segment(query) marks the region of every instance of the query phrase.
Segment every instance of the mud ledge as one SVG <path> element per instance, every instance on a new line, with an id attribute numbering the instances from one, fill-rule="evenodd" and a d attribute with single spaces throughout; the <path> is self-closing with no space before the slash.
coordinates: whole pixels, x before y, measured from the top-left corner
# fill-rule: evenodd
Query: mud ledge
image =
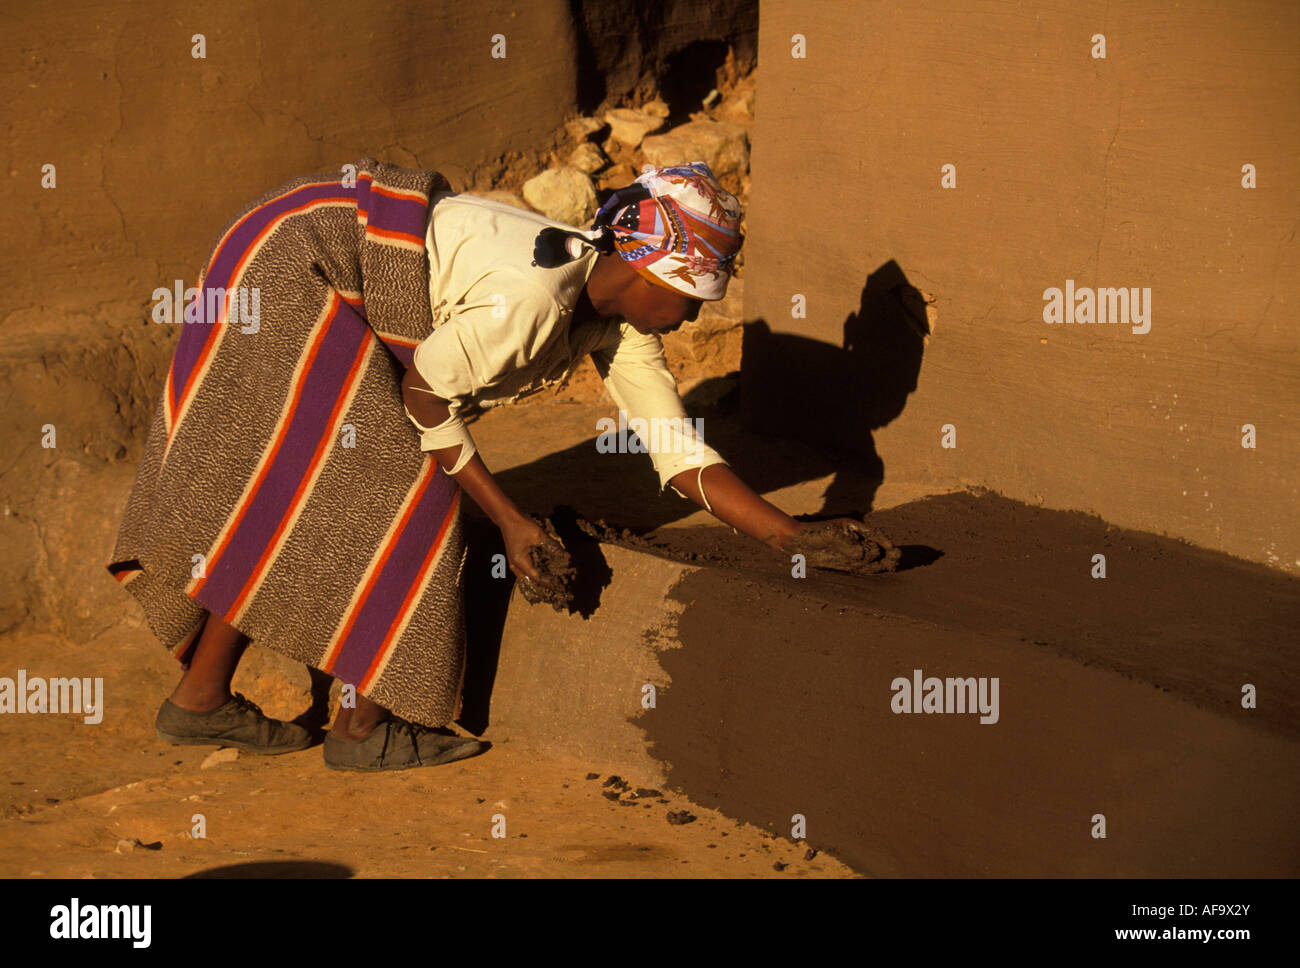
<path id="1" fill-rule="evenodd" d="M 1299 843 L 1285 806 L 1299 791 L 1292 770 L 1298 737 L 1295 659 L 1284 644 L 1300 613 L 1300 582 L 1276 571 L 1156 536 L 1113 528 L 1094 516 L 1030 507 L 990 493 L 958 492 L 874 513 L 870 521 L 904 547 L 904 568 L 895 574 L 860 577 L 815 572 L 794 580 L 787 562 L 725 528 L 666 528 L 643 535 L 607 526 L 577 557 L 599 588 L 580 612 L 564 615 L 514 599 L 506 617 L 487 733 L 609 760 L 638 781 L 665 785 L 704 805 L 789 838 L 796 814 L 807 821 L 806 840 L 867 874 L 1281 873 L 1295 870 Z M 919 669 L 924 677 L 971 677 L 1001 684 L 998 721 L 981 723 L 978 715 L 906 715 L 893 712 L 891 684 Z M 1240 707 L 1246 682 L 1270 697 L 1255 710 Z M 1105 840 L 1091 836 L 1094 815 L 1105 815 L 1113 831 Z M 1094 554 L 1105 554 L 1108 578 L 1092 578 Z"/>

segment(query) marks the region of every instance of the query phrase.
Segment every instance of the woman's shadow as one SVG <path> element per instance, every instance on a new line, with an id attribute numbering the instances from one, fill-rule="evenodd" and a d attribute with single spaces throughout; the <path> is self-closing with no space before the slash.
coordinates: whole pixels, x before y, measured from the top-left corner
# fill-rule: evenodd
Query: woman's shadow
<path id="1" fill-rule="evenodd" d="M 909 395 L 916 389 L 926 342 L 931 333 L 926 297 L 910 283 L 897 263 L 891 260 L 870 275 L 861 290 L 859 307 L 844 319 L 841 346 L 787 332 L 774 333 L 763 319 L 745 326 L 740 387 L 740 417 L 748 435 L 742 441 L 756 449 L 759 459 L 745 465 L 752 479 L 763 490 L 830 474 L 835 476 L 824 495 L 820 516 L 865 515 L 873 508 L 875 493 L 884 479 L 884 464 L 877 451 L 872 432 L 890 423 L 902 413 Z M 761 440 L 771 434 L 806 442 L 818 451 L 804 469 L 762 458 Z"/>

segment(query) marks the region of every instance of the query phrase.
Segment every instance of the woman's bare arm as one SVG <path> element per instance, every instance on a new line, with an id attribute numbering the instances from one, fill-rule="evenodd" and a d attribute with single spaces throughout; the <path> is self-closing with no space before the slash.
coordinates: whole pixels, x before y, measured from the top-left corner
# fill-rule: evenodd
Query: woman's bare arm
<path id="1" fill-rule="evenodd" d="M 786 542 L 804 526 L 760 496 L 750 488 L 725 464 L 715 464 L 705 467 L 702 473 L 697 469 L 683 471 L 673 477 L 670 483 L 689 498 L 702 507 L 707 507 L 698 487 L 701 480 L 714 516 L 743 533 L 777 549 L 783 548 Z"/>
<path id="2" fill-rule="evenodd" d="M 797 521 L 753 491 L 726 464 L 714 464 L 705 468 L 682 471 L 671 479 L 671 484 L 701 507 L 710 507 L 714 516 L 743 533 L 777 550 L 789 550 L 793 536 L 815 525 Z M 520 510 L 501 489 L 477 453 L 454 477 L 503 533 L 510 568 L 519 577 L 541 578 L 529 559 L 529 549 L 548 540 L 541 528 Z M 448 401 L 436 396 L 412 366 L 402 380 L 403 399 L 409 412 L 424 426 L 433 427 L 443 423 L 449 415 Z M 460 456 L 462 444 L 429 452 L 443 468 L 453 467 Z M 698 486 L 701 479 L 708 499 L 707 506 Z"/>
<path id="3" fill-rule="evenodd" d="M 453 476 L 457 482 L 500 529 L 505 540 L 507 559 L 513 572 L 520 577 L 541 578 L 528 557 L 528 549 L 545 541 L 545 533 L 511 501 L 498 485 L 479 455 L 475 453 L 462 469 Z M 435 395 L 415 369 L 410 366 L 402 380 L 403 401 L 412 415 L 425 427 L 436 427 L 449 417 L 449 402 Z M 428 452 L 443 469 L 453 467 L 459 459 L 463 444 Z"/>

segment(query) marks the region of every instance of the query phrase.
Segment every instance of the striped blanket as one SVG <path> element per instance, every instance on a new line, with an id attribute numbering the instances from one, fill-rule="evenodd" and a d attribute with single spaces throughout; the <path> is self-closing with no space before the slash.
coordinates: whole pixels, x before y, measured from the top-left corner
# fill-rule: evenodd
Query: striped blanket
<path id="1" fill-rule="evenodd" d="M 254 641 L 331 674 L 402 717 L 436 727 L 458 715 L 465 637 L 460 580 L 465 558 L 459 487 L 424 451 L 402 405 L 400 381 L 417 345 L 433 330 L 424 234 L 431 193 L 451 188 L 437 171 L 403 169 L 365 159 L 331 176 L 298 178 L 260 197 L 228 224 L 190 298 L 169 373 L 157 405 L 108 571 L 139 600 L 152 632 L 184 662 L 191 654 L 207 611 L 220 616 Z"/>

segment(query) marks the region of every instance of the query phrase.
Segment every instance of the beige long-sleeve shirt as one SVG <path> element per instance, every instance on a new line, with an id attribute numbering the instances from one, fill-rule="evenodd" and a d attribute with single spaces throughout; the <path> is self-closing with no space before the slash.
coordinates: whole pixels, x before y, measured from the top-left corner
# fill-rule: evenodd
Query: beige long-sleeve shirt
<path id="1" fill-rule="evenodd" d="M 552 269 L 531 265 L 535 238 L 543 227 L 566 225 L 505 204 L 465 194 L 438 193 L 425 235 L 430 264 L 430 294 L 435 330 L 414 351 L 414 367 L 433 392 L 448 401 L 453 421 L 467 400 L 485 408 L 508 403 L 557 383 L 588 353 L 616 405 L 626 413 L 627 422 L 647 446 L 662 489 L 681 471 L 727 462 L 698 436 L 690 439 L 691 426 L 657 335 L 639 333 L 623 319 L 605 319 L 572 326 L 573 310 L 599 255 L 591 249 L 565 266 Z M 657 421 L 648 441 L 637 425 L 637 420 Z"/>

